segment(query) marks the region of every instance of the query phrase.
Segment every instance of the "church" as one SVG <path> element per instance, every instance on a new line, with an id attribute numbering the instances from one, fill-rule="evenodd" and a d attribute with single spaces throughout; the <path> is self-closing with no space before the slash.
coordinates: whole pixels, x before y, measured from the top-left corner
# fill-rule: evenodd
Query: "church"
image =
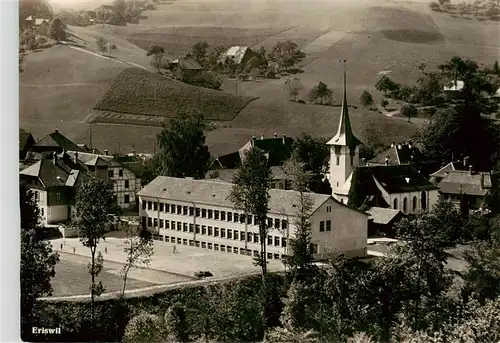
<path id="1" fill-rule="evenodd" d="M 349 117 L 346 90 L 346 71 L 344 71 L 343 82 L 343 98 L 339 123 L 336 135 L 327 142 L 330 150 L 329 171 L 327 177 L 332 189 L 332 196 L 340 202 L 358 207 L 363 206 L 389 208 L 400 211 L 405 214 L 409 214 L 419 211 L 428 211 L 439 200 L 438 188 L 433 184 L 410 163 L 405 164 L 391 165 L 387 163 L 383 165 L 361 165 L 359 155 L 360 147 L 363 143 L 354 135 Z"/>

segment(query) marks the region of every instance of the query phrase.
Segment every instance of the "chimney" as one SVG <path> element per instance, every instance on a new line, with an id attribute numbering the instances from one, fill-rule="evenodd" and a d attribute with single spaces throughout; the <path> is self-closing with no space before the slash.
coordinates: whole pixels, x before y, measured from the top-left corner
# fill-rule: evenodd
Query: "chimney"
<path id="1" fill-rule="evenodd" d="M 465 169 L 468 165 L 468 157 L 467 156 L 463 158 L 463 163 Z"/>
<path id="2" fill-rule="evenodd" d="M 390 157 L 386 156 L 385 161 L 385 165 L 388 166 L 389 164 L 389 158 Z"/>
<path id="3" fill-rule="evenodd" d="M 74 157 L 74 162 L 75 164 L 78 163 L 78 152 L 75 152 Z"/>
<path id="4" fill-rule="evenodd" d="M 107 149 L 104 149 L 104 153 L 107 157 L 108 156 L 108 152 L 109 153 Z"/>
<path id="5" fill-rule="evenodd" d="M 282 136 L 282 141 L 285 146 L 286 143 L 286 136 L 284 133 Z"/>
<path id="6" fill-rule="evenodd" d="M 255 145 L 256 136 L 252 136 L 251 145 L 253 148 Z"/>
<path id="7" fill-rule="evenodd" d="M 274 133 L 274 138 L 277 138 L 277 133 Z"/>
<path id="8" fill-rule="evenodd" d="M 53 164 L 55 165 L 57 162 L 57 153 L 55 152 L 53 152 Z"/>
<path id="9" fill-rule="evenodd" d="M 469 174 L 472 175 L 473 173 L 473 166 L 471 165 L 469 165 Z"/>
<path id="10" fill-rule="evenodd" d="M 132 154 L 135 155 L 136 153 L 135 148 L 133 151 L 132 149 Z"/>
<path id="11" fill-rule="evenodd" d="M 398 144 L 397 149 L 400 150 L 402 149 L 402 144 L 400 144 L 402 143 Z"/>
<path id="12" fill-rule="evenodd" d="M 411 149 L 412 149 L 413 145 L 411 141 L 409 142 L 408 143 L 408 148 Z"/>
<path id="13" fill-rule="evenodd" d="M 55 129 L 54 133 L 58 133 L 58 129 Z"/>
<path id="14" fill-rule="evenodd" d="M 391 144 L 391 148 L 392 148 L 396 145 L 395 144 L 393 141 Z"/>
<path id="15" fill-rule="evenodd" d="M 264 140 L 264 135 L 261 135 L 261 138 L 259 139 Z"/>

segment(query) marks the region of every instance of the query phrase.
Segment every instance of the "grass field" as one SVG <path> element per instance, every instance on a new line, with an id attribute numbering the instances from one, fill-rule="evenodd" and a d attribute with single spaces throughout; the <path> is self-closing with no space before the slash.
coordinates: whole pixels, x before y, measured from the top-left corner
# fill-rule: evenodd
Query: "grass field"
<path id="1" fill-rule="evenodd" d="M 205 120 L 230 121 L 250 102 L 256 98 L 229 94 L 224 92 L 191 86 L 171 79 L 158 74 L 135 68 L 130 68 L 121 72 L 99 102 L 95 106 L 96 110 L 164 117 L 171 117 L 181 110 L 188 112 L 199 111 L 205 115 Z"/>

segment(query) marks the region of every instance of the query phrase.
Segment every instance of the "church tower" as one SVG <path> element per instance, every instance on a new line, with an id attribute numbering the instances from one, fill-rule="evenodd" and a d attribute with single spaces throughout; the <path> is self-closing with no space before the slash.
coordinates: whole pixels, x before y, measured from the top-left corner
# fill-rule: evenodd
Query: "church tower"
<path id="1" fill-rule="evenodd" d="M 343 98 L 340 119 L 337 132 L 335 136 L 326 144 L 330 146 L 330 171 L 329 180 L 332 190 L 334 198 L 346 203 L 350 185 L 347 185 L 346 182 L 352 173 L 359 165 L 359 148 L 362 144 L 360 140 L 356 138 L 352 131 L 348 110 L 346 91 L 346 72 L 344 69 L 343 82 Z"/>

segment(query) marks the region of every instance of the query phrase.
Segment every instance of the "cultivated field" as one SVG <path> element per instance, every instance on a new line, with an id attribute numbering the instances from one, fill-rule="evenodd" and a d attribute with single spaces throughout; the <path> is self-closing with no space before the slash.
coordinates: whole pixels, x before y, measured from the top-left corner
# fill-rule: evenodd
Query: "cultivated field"
<path id="1" fill-rule="evenodd" d="M 309 89 L 320 81 L 325 82 L 333 89 L 337 104 L 340 98 L 342 68 L 339 59 L 347 59 L 348 75 L 348 99 L 351 105 L 359 106 L 359 96 L 364 89 L 370 90 L 377 102 L 382 96 L 372 87 L 382 71 L 400 83 L 413 83 L 417 77 L 418 65 L 425 63 L 430 69 L 455 55 L 490 64 L 498 57 L 500 52 L 498 23 L 453 18 L 445 13 L 431 12 L 428 7 L 428 1 L 408 2 L 388 1 L 328 1 L 318 2 L 248 1 L 238 0 L 226 1 L 182 0 L 144 13 L 148 18 L 139 24 L 123 27 L 97 26 L 85 28 L 72 28 L 75 35 L 85 41 L 84 48 L 96 53 L 95 38 L 102 36 L 119 46 L 115 59 L 149 67 L 143 48 L 153 42 L 163 43 L 167 52 L 184 51 L 197 40 L 206 40 L 211 44 L 233 44 L 271 47 L 277 40 L 292 39 L 309 55 L 302 65 L 301 81 L 305 88 L 300 97 L 304 99 Z M 112 83 L 117 74 L 129 65 L 61 47 L 54 48 L 28 56 L 25 72 L 20 75 L 21 83 L 46 85 L 67 84 L 60 87 L 36 87 L 21 85 L 21 104 L 20 123 L 38 138 L 57 127 L 71 138 L 79 142 L 87 142 L 88 132 L 92 128 L 94 146 L 100 149 L 131 151 L 134 144 L 136 150 L 153 151 L 158 128 L 133 125 L 129 126 L 110 124 L 82 124 Z M 292 136 L 303 132 L 330 135 L 335 134 L 339 108 L 296 104 L 288 102 L 283 89 L 286 76 L 280 79 L 238 83 L 238 94 L 260 98 L 249 103 L 227 126 L 208 133 L 207 143 L 215 154 L 236 149 L 253 135 L 283 133 Z M 378 132 L 385 143 L 406 139 L 417 130 L 418 125 L 405 123 L 403 118 L 389 118 L 375 112 L 351 109 L 354 129 L 364 140 L 369 133 Z M 225 92 L 234 93 L 236 88 L 231 82 L 225 82 Z M 127 116 L 129 124 L 138 124 L 137 120 Z M 116 122 L 124 123 L 123 117 Z"/>

